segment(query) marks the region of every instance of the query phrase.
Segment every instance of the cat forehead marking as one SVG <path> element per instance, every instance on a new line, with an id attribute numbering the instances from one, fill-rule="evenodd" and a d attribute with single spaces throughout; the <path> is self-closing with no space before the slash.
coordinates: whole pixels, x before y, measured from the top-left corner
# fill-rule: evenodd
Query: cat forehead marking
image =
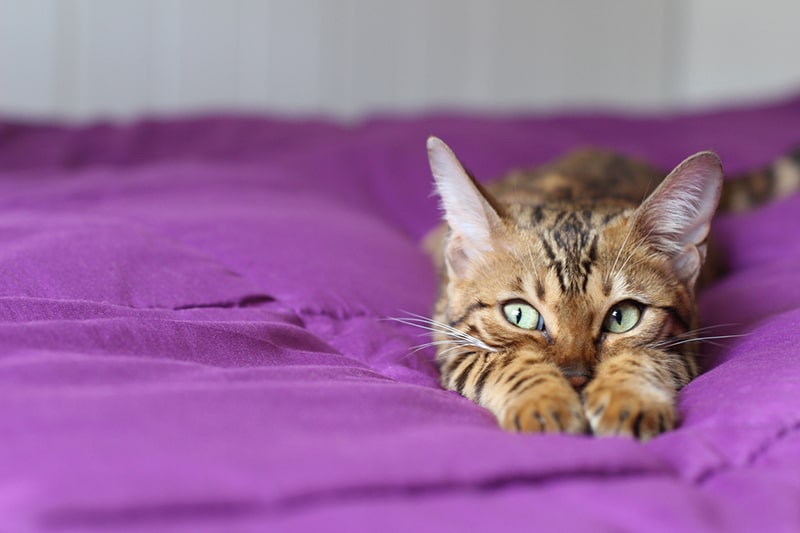
<path id="1" fill-rule="evenodd" d="M 539 216 L 543 223 L 538 224 L 537 230 L 548 262 L 547 267 L 554 271 L 563 294 L 573 294 L 586 291 L 590 275 L 597 259 L 599 234 L 601 229 L 614 217 L 602 216 L 588 209 L 572 210 L 552 210 L 549 216 L 542 217 L 541 208 L 534 208 L 534 219 Z"/>

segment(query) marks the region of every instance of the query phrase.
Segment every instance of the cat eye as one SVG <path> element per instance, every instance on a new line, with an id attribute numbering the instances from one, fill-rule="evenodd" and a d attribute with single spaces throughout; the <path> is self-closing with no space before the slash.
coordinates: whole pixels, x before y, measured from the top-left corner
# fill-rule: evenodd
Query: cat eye
<path id="1" fill-rule="evenodd" d="M 630 301 L 624 301 L 614 306 L 610 311 L 604 321 L 603 326 L 604 331 L 615 333 L 624 333 L 631 330 L 639 323 L 642 313 L 642 305 L 636 302 Z"/>
<path id="2" fill-rule="evenodd" d="M 525 302 L 517 300 L 503 304 L 503 311 L 506 318 L 511 324 L 523 329 L 534 330 L 543 330 L 544 326 L 543 319 L 539 312 L 532 306 Z"/>

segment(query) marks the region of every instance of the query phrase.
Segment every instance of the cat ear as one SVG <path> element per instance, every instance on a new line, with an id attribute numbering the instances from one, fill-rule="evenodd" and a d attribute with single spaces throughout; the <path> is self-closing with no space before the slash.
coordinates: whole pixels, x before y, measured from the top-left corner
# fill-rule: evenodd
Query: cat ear
<path id="1" fill-rule="evenodd" d="M 688 158 L 674 169 L 638 209 L 637 220 L 649 241 L 672 258 L 673 267 L 681 279 L 692 288 L 696 281 L 705 258 L 707 249 L 707 238 L 710 228 L 711 221 L 719 201 L 723 180 L 723 170 L 719 158 L 713 152 L 700 152 Z"/>
<path id="2" fill-rule="evenodd" d="M 442 204 L 445 219 L 451 230 L 446 249 L 446 259 L 449 265 L 457 275 L 462 274 L 469 263 L 482 253 L 492 250 L 494 242 L 493 235 L 499 229 L 501 222 L 498 212 L 491 199 L 465 170 L 449 147 L 438 138 L 432 136 L 427 139 L 427 146 L 430 166 Z"/>

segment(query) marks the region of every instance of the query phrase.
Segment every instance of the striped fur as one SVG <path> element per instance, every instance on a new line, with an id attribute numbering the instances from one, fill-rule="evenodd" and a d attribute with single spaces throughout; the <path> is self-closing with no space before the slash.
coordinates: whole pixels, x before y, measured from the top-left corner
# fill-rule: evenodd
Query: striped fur
<path id="1" fill-rule="evenodd" d="M 780 157 L 771 165 L 751 173 L 740 176 L 734 176 L 726 182 L 720 202 L 720 209 L 724 211 L 737 212 L 746 211 L 769 201 L 787 196 L 800 188 L 800 146 Z"/>
<path id="2" fill-rule="evenodd" d="M 446 223 L 429 237 L 427 244 L 442 275 L 432 323 L 442 385 L 491 410 L 503 428 L 514 431 L 619 434 L 648 439 L 676 425 L 675 395 L 699 373 L 694 339 L 697 328 L 695 288 L 708 252 L 708 227 L 721 196 L 724 208 L 741 209 L 794 190 L 800 183 L 798 153 L 790 154 L 768 170 L 733 182 L 722 191 L 722 169 L 716 156 L 708 152 L 694 155 L 665 177 L 643 163 L 602 151 L 584 150 L 569 155 L 545 167 L 529 171 L 514 171 L 484 189 L 466 173 L 447 146 L 434 137 L 428 143 L 431 166 L 442 199 Z M 520 329 L 504 316 L 503 306 L 511 301 L 529 304 L 541 314 L 543 329 Z M 626 301 L 641 312 L 637 325 L 628 331 L 615 334 L 604 326 Z"/>

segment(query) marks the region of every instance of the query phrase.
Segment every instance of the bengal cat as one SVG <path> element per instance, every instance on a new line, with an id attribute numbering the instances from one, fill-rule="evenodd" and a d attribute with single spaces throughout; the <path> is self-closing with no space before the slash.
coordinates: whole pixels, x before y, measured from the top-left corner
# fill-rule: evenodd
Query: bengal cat
<path id="1" fill-rule="evenodd" d="M 427 143 L 430 163 L 446 222 L 426 240 L 440 272 L 440 288 L 432 322 L 442 385 L 492 411 L 502 428 L 513 431 L 587 433 L 598 435 L 627 435 L 646 440 L 677 425 L 676 393 L 700 372 L 694 339 L 698 325 L 695 295 L 699 278 L 713 275 L 720 264 L 709 259 L 709 225 L 721 198 L 725 208 L 742 210 L 762 200 L 787 194 L 799 185 L 798 154 L 746 179 L 724 182 L 721 160 L 711 151 L 690 156 L 665 177 L 643 162 L 593 149 L 574 152 L 538 170 L 513 172 L 485 188 L 473 179 L 444 142 L 431 136 Z"/>

